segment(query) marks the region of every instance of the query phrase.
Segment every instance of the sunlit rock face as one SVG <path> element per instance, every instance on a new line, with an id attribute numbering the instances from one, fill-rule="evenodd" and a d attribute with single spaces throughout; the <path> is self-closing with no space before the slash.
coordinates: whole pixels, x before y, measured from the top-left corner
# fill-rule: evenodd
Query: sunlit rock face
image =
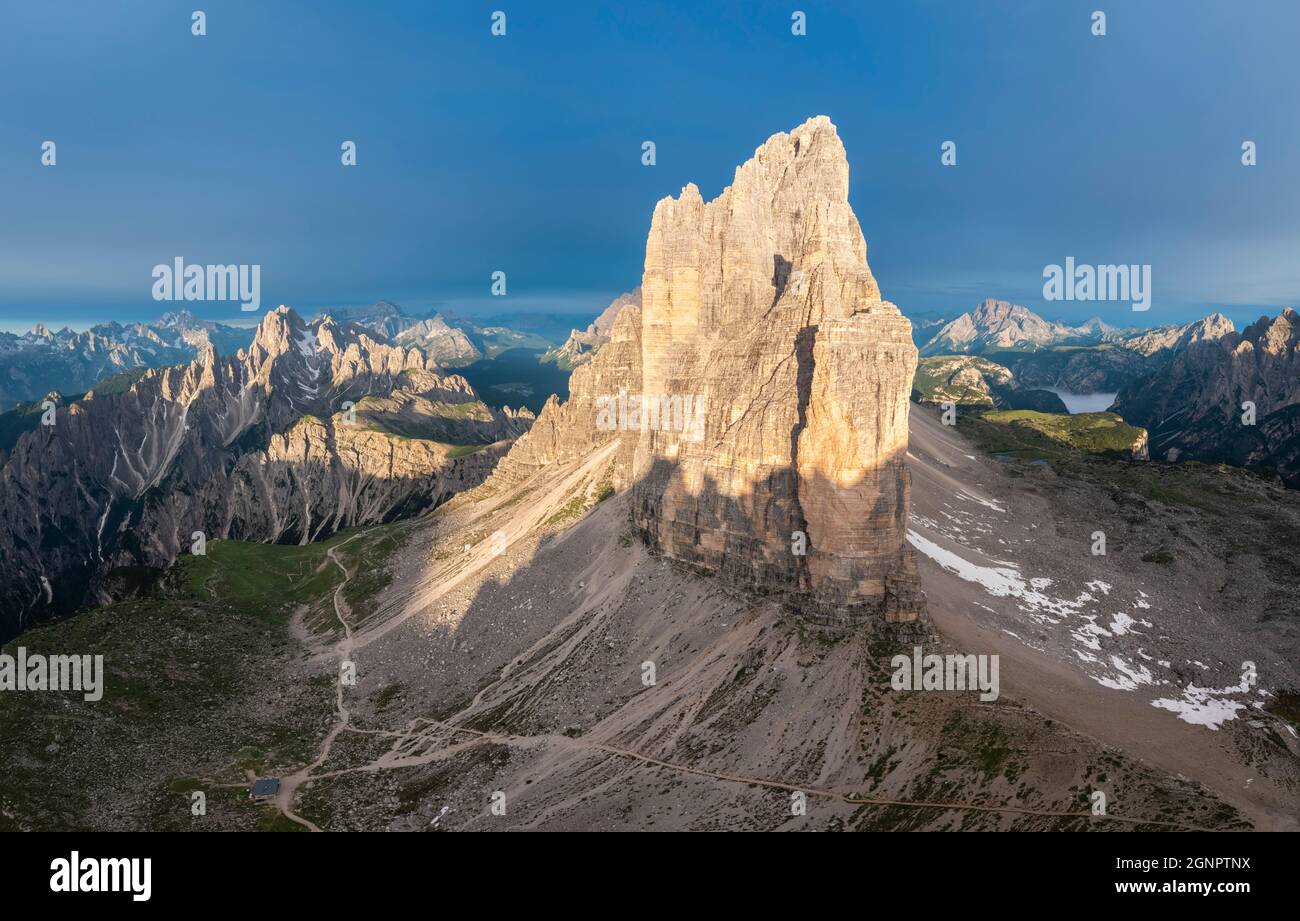
<path id="1" fill-rule="evenodd" d="M 633 486 L 633 527 L 653 550 L 751 589 L 785 596 L 793 607 L 814 620 L 844 624 L 875 618 L 915 620 L 923 604 L 905 537 L 909 486 L 903 463 L 907 442 L 908 398 L 917 359 L 909 322 L 881 294 L 866 261 L 866 243 L 848 201 L 848 162 L 833 123 L 820 116 L 761 145 L 718 198 L 706 204 L 694 184 L 657 203 L 647 243 L 640 308 L 621 311 L 610 342 L 572 376 L 568 403 L 551 402 L 503 465 L 503 473 L 525 472 L 546 463 L 575 457 L 615 438 L 622 442 L 612 479 Z"/>
<path id="2" fill-rule="evenodd" d="M 807 524 L 808 546 L 806 584 L 820 609 L 857 616 L 878 608 L 891 620 L 911 620 L 921 607 L 906 534 L 909 505 L 909 483 L 904 458 L 907 449 L 908 397 L 917 357 L 907 320 L 894 313 L 870 311 L 844 318 L 823 318 L 814 339 L 812 381 L 794 458 L 799 477 L 798 504 Z"/>
<path id="3" fill-rule="evenodd" d="M 848 162 L 832 122 L 818 116 L 788 134 L 773 135 L 736 173 L 732 185 L 707 205 L 693 185 L 657 205 L 647 245 L 642 308 L 642 389 L 649 398 L 675 395 L 704 406 L 702 438 L 663 425 L 640 436 L 635 458 L 634 522 L 645 538 L 668 556 L 713 570 L 758 589 L 787 592 L 813 618 L 850 622 L 880 611 L 893 620 L 914 618 L 918 605 L 905 537 L 908 485 L 903 463 L 907 440 L 908 397 L 917 359 L 909 322 L 884 299 L 866 261 L 866 245 L 848 200 Z"/>

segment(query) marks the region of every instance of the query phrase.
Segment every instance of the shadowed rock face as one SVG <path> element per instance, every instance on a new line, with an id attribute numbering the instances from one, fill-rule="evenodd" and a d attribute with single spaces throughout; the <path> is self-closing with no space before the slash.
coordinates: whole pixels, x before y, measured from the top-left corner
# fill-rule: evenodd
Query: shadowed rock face
<path id="1" fill-rule="evenodd" d="M 794 460 L 798 474 L 798 502 L 808 535 L 807 574 L 804 581 L 823 614 L 852 619 L 879 607 L 889 620 L 912 620 L 918 613 L 917 583 L 906 541 L 910 486 L 903 462 L 907 447 L 908 399 L 917 358 L 907 321 L 886 312 L 858 312 L 847 318 L 824 318 L 815 330 L 809 399 L 799 403 L 805 422 L 799 431 Z"/>
<path id="2" fill-rule="evenodd" d="M 1300 316 L 1288 306 L 1276 318 L 1262 317 L 1240 333 L 1217 327 L 1188 341 L 1172 359 L 1155 373 L 1121 390 L 1112 408 L 1127 421 L 1150 431 L 1150 456 L 1164 460 L 1193 459 L 1224 462 L 1240 466 L 1276 470 L 1290 486 L 1300 485 Z M 1243 402 L 1255 404 L 1256 424 L 1243 424 Z"/>
<path id="3" fill-rule="evenodd" d="M 521 472 L 619 438 L 623 443 L 612 479 L 633 485 L 633 525 L 645 541 L 664 555 L 715 572 L 740 585 L 789 596 L 791 603 L 812 618 L 844 624 L 881 614 L 892 620 L 914 620 L 922 605 L 906 540 L 908 481 L 902 462 L 907 442 L 908 399 L 917 357 L 909 322 L 881 294 L 866 261 L 866 244 L 848 201 L 848 162 L 834 125 L 818 116 L 788 134 L 774 134 L 736 174 L 732 185 L 707 205 L 694 185 L 656 205 L 647 244 L 641 308 L 621 311 L 610 343 L 572 377 L 568 403 L 551 402 L 512 451 L 504 470 Z M 672 412 L 631 417 L 629 431 L 594 424 L 622 390 Z M 806 535 L 807 554 L 793 553 L 796 531 Z"/>

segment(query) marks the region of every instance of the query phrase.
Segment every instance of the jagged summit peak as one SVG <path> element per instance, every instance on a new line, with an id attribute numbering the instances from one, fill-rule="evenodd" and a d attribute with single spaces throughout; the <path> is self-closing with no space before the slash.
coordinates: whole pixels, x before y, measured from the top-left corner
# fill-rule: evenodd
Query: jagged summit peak
<path id="1" fill-rule="evenodd" d="M 848 156 L 833 122 L 826 115 L 816 115 L 788 132 L 777 132 L 756 148 L 751 158 L 736 167 L 733 182 L 715 199 L 711 199 L 708 203 L 724 198 L 737 186 L 753 184 L 775 187 L 794 176 L 785 176 L 791 164 L 797 163 L 797 174 L 825 174 L 825 180 L 814 184 L 816 192 L 829 193 L 847 202 Z M 688 182 L 676 198 L 669 196 L 659 202 L 687 203 L 704 202 L 702 195 L 695 182 Z"/>
<path id="2" fill-rule="evenodd" d="M 1004 300 L 993 298 L 986 298 L 976 306 L 974 313 L 977 318 L 984 317 L 1019 315 L 1026 315 L 1032 313 L 1028 308 Z"/>
<path id="3" fill-rule="evenodd" d="M 197 325 L 199 321 L 191 311 L 182 309 L 183 310 L 170 311 L 163 314 L 158 321 L 159 326 L 174 328 L 180 328 L 191 327 Z"/>
<path id="4" fill-rule="evenodd" d="M 1197 321 L 1190 325 L 1194 327 L 1219 330 L 1227 332 L 1235 331 L 1235 326 L 1232 320 L 1220 312 L 1216 311 Z"/>
<path id="5" fill-rule="evenodd" d="M 1293 308 L 1288 307 L 1282 309 L 1277 316 L 1263 315 L 1241 332 L 1241 340 L 1258 342 L 1266 340 L 1277 347 L 1281 347 L 1300 332 L 1300 317 Z"/>
<path id="6" fill-rule="evenodd" d="M 263 317 L 259 325 L 259 330 L 272 329 L 277 329 L 287 326 L 305 326 L 305 321 L 292 307 L 282 304 L 272 310 L 268 311 Z"/>
<path id="7" fill-rule="evenodd" d="M 702 289 L 688 296 L 684 290 L 670 298 L 698 297 L 697 321 L 714 328 L 742 315 L 733 305 L 789 298 L 813 310 L 810 321 L 879 310 L 898 312 L 883 300 L 866 260 L 866 242 L 848 200 L 848 164 L 846 152 L 830 119 L 822 116 L 810 119 L 791 132 L 774 134 L 756 150 L 754 156 L 736 169 L 734 181 L 714 199 L 704 204 L 694 183 L 686 185 L 679 199 L 663 198 L 655 207 L 648 239 L 643 291 L 656 290 L 649 282 L 687 255 L 682 248 L 700 247 L 706 271 L 718 266 L 718 277 L 701 280 Z M 647 314 L 652 323 L 660 308 L 652 294 Z"/>
<path id="8" fill-rule="evenodd" d="M 282 304 L 274 309 L 266 312 L 260 321 L 250 347 L 254 351 L 260 350 L 272 354 L 279 354 L 288 350 L 296 338 L 301 336 L 306 330 L 306 324 L 300 315 L 290 307 Z"/>
<path id="9" fill-rule="evenodd" d="M 755 150 L 755 159 L 773 152 L 783 152 L 789 149 L 795 156 L 807 156 L 819 145 L 825 145 L 835 154 L 847 162 L 847 156 L 836 127 L 829 117 L 824 115 L 815 115 L 788 132 L 776 132 Z"/>

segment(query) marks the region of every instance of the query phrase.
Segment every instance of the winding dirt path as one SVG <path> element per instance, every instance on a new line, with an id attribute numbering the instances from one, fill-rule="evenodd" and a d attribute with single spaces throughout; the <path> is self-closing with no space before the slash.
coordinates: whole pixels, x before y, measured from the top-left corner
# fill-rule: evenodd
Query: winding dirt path
<path id="1" fill-rule="evenodd" d="M 655 758 L 635 751 L 577 737 L 548 734 L 522 736 L 475 730 L 421 717 L 416 721 L 443 731 L 463 734 L 470 737 L 463 745 L 450 745 L 413 756 L 398 757 L 391 751 L 368 765 L 320 774 L 320 778 L 356 773 L 369 773 L 424 765 L 446 758 L 482 741 L 525 748 L 534 748 L 540 745 L 555 744 L 565 747 L 599 752 L 639 763 L 644 766 L 712 779 L 717 781 L 791 792 L 801 792 L 808 796 L 841 801 L 852 805 L 901 807 L 911 809 L 966 811 L 1058 818 L 1079 818 L 1098 823 L 1109 822 L 1137 826 L 1156 826 L 1179 830 L 1211 832 L 1216 830 L 1181 822 L 1119 815 L 1096 815 L 1086 811 L 1066 811 L 1042 810 L 1006 805 L 892 799 L 866 796 L 859 793 L 794 784 L 769 778 L 714 771 Z"/>
<path id="2" fill-rule="evenodd" d="M 350 712 L 345 701 L 344 686 L 340 675 L 336 675 L 336 721 L 322 742 L 319 752 L 314 760 L 293 774 L 282 779 L 275 803 L 286 818 L 313 831 L 320 832 L 320 828 L 309 820 L 297 815 L 293 810 L 293 802 L 297 789 L 310 778 L 312 772 L 327 761 L 335 741 L 342 732 L 350 728 Z M 333 592 L 333 605 L 336 616 L 343 629 L 343 635 L 333 647 L 331 655 L 337 658 L 340 664 L 350 660 L 354 646 L 353 633 L 347 616 L 352 612 L 342 595 L 352 576 L 345 565 L 336 555 L 337 550 L 348 543 L 367 534 L 369 529 L 352 536 L 325 551 L 328 557 L 345 576 Z"/>

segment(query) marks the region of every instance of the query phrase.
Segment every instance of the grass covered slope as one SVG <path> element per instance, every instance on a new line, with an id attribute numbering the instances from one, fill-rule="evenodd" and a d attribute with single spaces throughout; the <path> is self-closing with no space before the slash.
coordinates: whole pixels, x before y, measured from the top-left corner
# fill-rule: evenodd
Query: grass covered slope
<path id="1" fill-rule="evenodd" d="M 1116 414 L 1107 412 L 1065 415 L 1024 410 L 1010 410 L 984 413 L 981 420 L 1002 430 L 1003 447 L 991 446 L 994 453 L 1012 453 L 1025 450 L 1036 452 L 1042 449 L 1041 439 L 1089 453 L 1114 455 L 1138 459 L 1146 456 L 1146 430 L 1128 424 Z"/>
<path id="2" fill-rule="evenodd" d="M 335 661 L 311 655 L 338 630 L 331 599 L 343 576 L 326 555 L 330 547 L 354 575 L 342 594 L 352 603 L 354 623 L 370 615 L 366 604 L 389 579 L 384 561 L 405 541 L 411 522 L 343 533 L 318 544 L 291 546 L 213 541 L 204 556 L 182 556 L 152 597 L 84 611 L 73 617 L 27 631 L 5 646 L 4 652 L 104 655 L 103 700 L 88 703 L 79 692 L 11 692 L 0 694 L 0 743 L 6 768 L 0 776 L 0 830 L 56 829 L 298 830 L 275 809 L 252 804 L 247 794 L 252 776 L 281 776 L 310 761 L 334 716 Z M 192 815 L 193 791 L 205 793 L 207 815 Z"/>

